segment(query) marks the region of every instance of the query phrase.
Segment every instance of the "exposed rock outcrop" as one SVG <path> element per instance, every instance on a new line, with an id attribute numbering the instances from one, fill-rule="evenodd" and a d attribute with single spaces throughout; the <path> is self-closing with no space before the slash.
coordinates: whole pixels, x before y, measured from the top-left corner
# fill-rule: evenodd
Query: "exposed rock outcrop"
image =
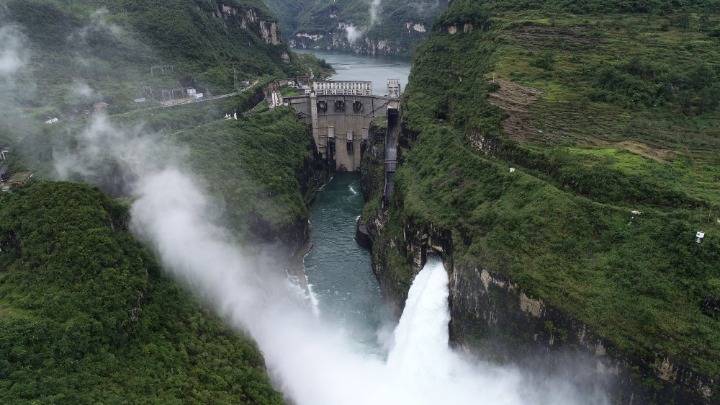
<path id="1" fill-rule="evenodd" d="M 405 38 L 378 38 L 369 36 L 360 31 L 349 36 L 347 24 L 340 24 L 337 29 L 327 32 L 298 32 L 289 39 L 289 44 L 292 48 L 303 49 L 314 49 L 330 51 L 343 51 L 372 56 L 401 56 L 410 54 L 406 43 L 420 41 L 425 33 L 423 24 L 407 23 L 411 26 L 406 32 Z"/>
<path id="2" fill-rule="evenodd" d="M 266 43 L 270 45 L 281 45 L 282 41 L 278 24 L 275 20 L 271 20 L 263 16 L 256 8 L 243 8 L 228 4 L 220 3 L 217 9 L 214 13 L 215 17 L 238 23 L 241 28 L 252 32 L 260 37 Z"/>

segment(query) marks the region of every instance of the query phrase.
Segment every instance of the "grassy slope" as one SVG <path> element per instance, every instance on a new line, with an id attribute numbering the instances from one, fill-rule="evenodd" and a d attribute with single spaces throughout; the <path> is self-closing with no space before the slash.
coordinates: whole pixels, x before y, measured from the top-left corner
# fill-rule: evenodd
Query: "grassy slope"
<path id="1" fill-rule="evenodd" d="M 489 12 L 478 3 L 457 1 L 438 28 L 470 22 L 477 28 L 470 34 L 437 33 L 421 48 L 410 80 L 404 114 L 407 127 L 419 135 L 398 173 L 399 198 L 388 229 L 401 235 L 400 221 L 429 222 L 453 231 L 456 263 L 468 266 L 479 266 L 510 275 L 525 290 L 584 322 L 627 353 L 659 361 L 666 356 L 702 375 L 717 378 L 720 374 L 720 315 L 705 305 L 720 298 L 720 212 L 718 110 L 716 97 L 702 90 L 717 85 L 720 60 L 717 33 L 719 16 L 703 5 L 704 13 L 630 14 L 623 3 L 593 2 L 579 16 L 557 12 L 559 2 L 545 2 L 547 7 L 530 11 L 520 2 L 493 4 L 492 28 L 483 32 Z M 525 123 L 529 130 L 514 132 L 502 128 L 503 113 L 488 101 L 492 76 L 543 91 L 538 101 L 528 107 Z M 470 145 L 482 138 L 497 146 L 485 154 Z M 702 229 L 708 234 L 702 246 L 694 243 L 695 231 Z M 407 264 L 395 269 L 398 280 L 408 275 Z M 631 209 L 644 212 L 633 220 Z M 596 7 L 613 13 L 594 14 Z M 396 252 L 390 259 L 403 262 Z"/>
<path id="2" fill-rule="evenodd" d="M 145 403 L 209 402 L 279 404 L 282 398 L 271 387 L 264 372 L 263 362 L 253 344 L 226 327 L 162 274 L 154 260 L 125 230 L 127 210 L 90 187 L 68 183 L 38 183 L 17 192 L 0 196 L 0 265 L 0 403 L 16 403 L 28 400 L 58 403 L 118 402 Z"/>

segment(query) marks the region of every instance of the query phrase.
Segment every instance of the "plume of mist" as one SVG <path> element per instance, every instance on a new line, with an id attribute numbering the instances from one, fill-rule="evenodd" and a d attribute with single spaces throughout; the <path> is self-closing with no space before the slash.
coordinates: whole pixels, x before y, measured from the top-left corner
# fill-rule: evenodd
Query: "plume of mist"
<path id="1" fill-rule="evenodd" d="M 70 34 L 68 40 L 76 42 L 77 41 L 87 42 L 91 35 L 103 34 L 118 38 L 125 34 L 125 31 L 120 26 L 109 21 L 109 11 L 105 8 L 99 8 L 90 15 L 90 21 L 78 30 Z"/>
<path id="2" fill-rule="evenodd" d="M 370 15 L 370 25 L 371 27 L 377 23 L 382 0 L 371 0 L 370 9 L 369 11 Z"/>
<path id="3" fill-rule="evenodd" d="M 27 64 L 28 58 L 28 54 L 24 50 L 24 37 L 20 31 L 15 27 L 8 25 L 0 26 L 0 79 L 7 82 L 14 76 Z"/>
<path id="4" fill-rule="evenodd" d="M 187 157 L 187 151 L 165 141 L 160 134 L 145 131 L 142 125 L 129 126 L 121 129 L 112 125 L 105 114 L 96 114 L 85 128 L 74 136 L 73 145 L 63 144 L 54 150 L 54 167 L 58 177 L 65 179 L 72 179 L 86 181 L 100 186 L 113 194 L 124 194 L 132 191 L 131 187 L 144 173 L 154 172 L 174 164 Z M 152 156 L 160 157 L 153 160 Z"/>
<path id="5" fill-rule="evenodd" d="M 0 18 L 0 132 L 16 141 L 27 133 L 27 129 L 30 125 L 25 118 L 22 110 L 19 105 L 19 100 L 23 92 L 30 94 L 35 90 L 31 81 L 24 80 L 27 75 L 26 71 L 29 67 L 30 53 L 27 49 L 27 41 L 25 36 L 18 27 L 4 23 Z"/>
<path id="6" fill-rule="evenodd" d="M 346 35 L 349 43 L 353 44 L 359 39 L 362 37 L 363 33 L 362 31 L 358 29 L 353 25 L 348 25 L 346 26 L 345 27 Z"/>
<path id="7" fill-rule="evenodd" d="M 72 98 L 82 100 L 91 100 L 100 96 L 96 92 L 88 83 L 81 79 L 74 79 L 72 85 L 70 89 L 70 94 Z"/>
<path id="8" fill-rule="evenodd" d="M 82 135 L 82 147 L 72 154 L 58 160 L 59 172 L 67 176 L 79 175 L 92 177 L 92 169 L 106 162 L 109 155 L 129 176 L 134 202 L 131 209 L 132 231 L 154 249 L 166 269 L 216 308 L 229 324 L 250 334 L 257 342 L 264 355 L 270 372 L 281 390 L 295 403 L 302 405 L 418 404 L 529 403 L 544 404 L 605 403 L 603 398 L 583 397 L 571 384 L 544 378 L 542 384 L 535 383 L 518 369 L 481 363 L 471 364 L 448 348 L 447 274 L 441 265 L 413 284 L 405 313 L 395 334 L 395 344 L 387 359 L 363 351 L 343 330 L 315 316 L 301 290 L 290 282 L 274 258 L 278 255 L 271 250 L 263 254 L 250 254 L 237 244 L 230 232 L 221 225 L 212 200 L 178 157 L 183 155 L 162 139 L 137 129 L 115 128 L 106 118 L 98 116 Z"/>

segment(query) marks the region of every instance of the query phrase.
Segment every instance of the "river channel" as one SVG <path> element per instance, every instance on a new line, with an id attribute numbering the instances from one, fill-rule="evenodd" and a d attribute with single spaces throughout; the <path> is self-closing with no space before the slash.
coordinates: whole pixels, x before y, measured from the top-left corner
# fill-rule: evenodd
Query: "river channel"
<path id="1" fill-rule="evenodd" d="M 354 239 L 356 219 L 361 215 L 364 201 L 357 173 L 338 173 L 318 194 L 311 208 L 311 236 L 312 248 L 305 258 L 305 269 L 320 315 L 342 326 L 352 339 L 367 350 L 375 352 L 381 350 L 384 332 L 391 331 L 394 324 L 383 303 L 379 286 L 372 272 L 370 254 L 358 245 Z M 404 88 L 411 68 L 408 62 L 395 59 L 383 59 L 336 53 L 318 52 L 317 56 L 324 59 L 334 67 L 337 73 L 332 79 L 339 80 L 371 80 L 376 94 L 384 92 L 386 79 L 392 78 L 400 80 Z"/>

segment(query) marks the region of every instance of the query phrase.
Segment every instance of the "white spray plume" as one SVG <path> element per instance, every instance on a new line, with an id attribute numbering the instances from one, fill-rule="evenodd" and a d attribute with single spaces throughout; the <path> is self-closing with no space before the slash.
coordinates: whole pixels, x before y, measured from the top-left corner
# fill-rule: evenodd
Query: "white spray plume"
<path id="1" fill-rule="evenodd" d="M 120 38 L 125 32 L 119 25 L 112 23 L 109 19 L 109 11 L 105 8 L 100 8 L 93 12 L 90 16 L 89 22 L 80 29 L 70 34 L 67 40 L 74 41 L 79 41 L 86 42 L 91 33 L 97 33 L 99 32 L 104 33 L 116 38 Z"/>
<path id="2" fill-rule="evenodd" d="M 0 79 L 8 79 L 12 76 L 18 73 L 20 69 L 26 65 L 28 57 L 27 53 L 23 49 L 23 36 L 14 26 L 0 26 Z"/>
<path id="3" fill-rule="evenodd" d="M 101 97 L 87 82 L 81 79 L 74 79 L 70 88 L 69 96 L 72 100 L 85 101 L 90 101 L 95 99 Z"/>
<path id="4" fill-rule="evenodd" d="M 33 94 L 35 90 L 34 81 L 26 80 L 31 55 L 27 46 L 27 38 L 16 26 L 4 23 L 0 18 L 0 131 L 17 141 L 26 136 L 27 133 L 31 132 L 30 125 L 25 114 L 18 104 L 18 99 Z M 2 5 L 0 5 L 0 16 L 2 13 Z"/>
<path id="5" fill-rule="evenodd" d="M 82 136 L 84 145 L 73 158 L 61 160 L 72 164 L 58 164 L 67 175 L 73 172 L 86 174 L 110 153 L 133 180 L 132 230 L 156 251 L 165 268 L 215 307 L 229 324 L 250 334 L 257 342 L 278 387 L 295 403 L 300 405 L 469 404 L 554 404 L 593 403 L 593 398 L 583 397 L 570 385 L 555 381 L 548 388 L 535 386 L 517 369 L 486 364 L 470 364 L 448 348 L 448 299 L 447 275 L 440 262 L 432 262 L 419 274 L 410 291 L 406 309 L 395 332 L 395 344 L 386 359 L 367 353 L 339 328 L 316 317 L 307 302 L 277 266 L 266 257 L 246 254 L 235 242 L 228 230 L 219 225 L 211 200 L 190 174 L 160 138 L 144 136 L 135 129 L 128 131 L 115 128 L 103 117 L 97 117 Z M 595 403 L 605 403 L 601 396 Z"/>

